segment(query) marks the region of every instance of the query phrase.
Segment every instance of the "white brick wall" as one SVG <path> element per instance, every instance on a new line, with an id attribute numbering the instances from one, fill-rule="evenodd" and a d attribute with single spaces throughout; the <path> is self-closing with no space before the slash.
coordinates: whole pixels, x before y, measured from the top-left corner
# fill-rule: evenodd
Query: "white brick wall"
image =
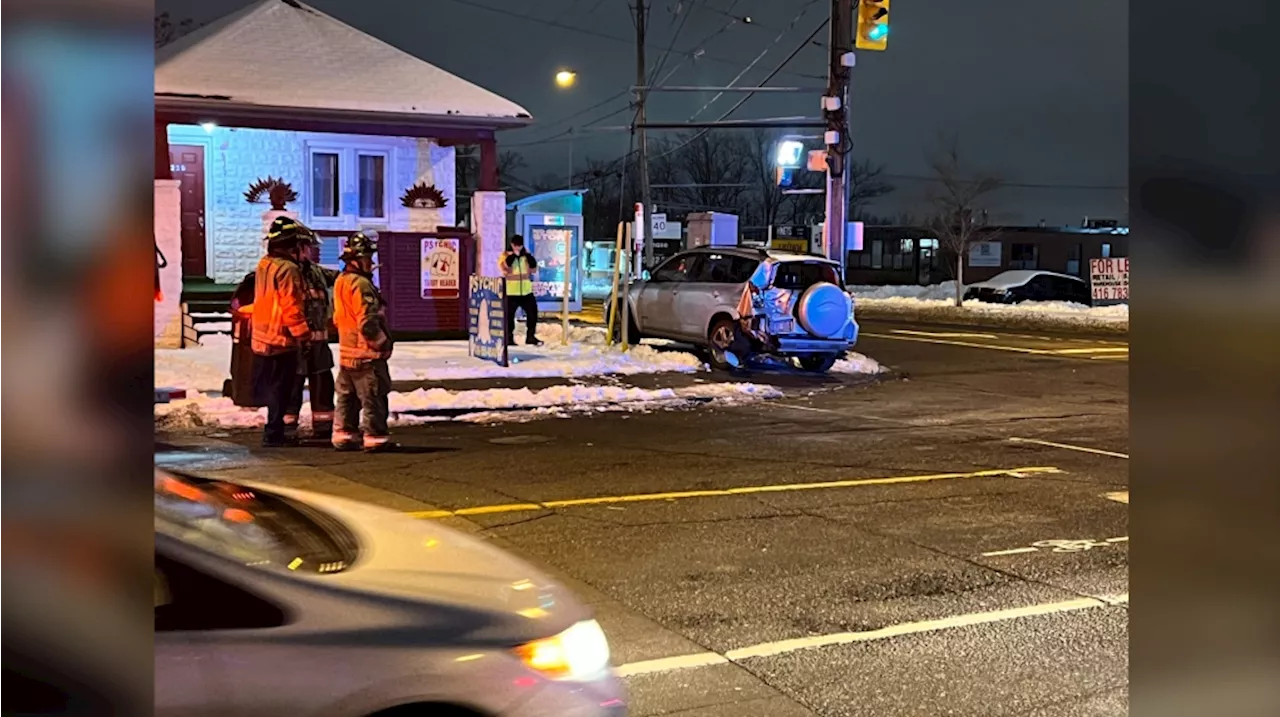
<path id="1" fill-rule="evenodd" d="M 436 185 L 450 201 L 440 217 L 444 224 L 453 224 L 456 216 L 454 148 L 440 147 L 426 139 L 265 130 L 218 127 L 209 132 L 198 126 L 171 125 L 168 130 L 170 144 L 200 144 L 205 146 L 208 264 L 215 282 L 234 283 L 254 267 L 262 251 L 262 215 L 270 205 L 246 203 L 243 194 L 251 183 L 270 174 L 290 182 L 300 199 L 288 208 L 299 212 L 301 220 L 317 229 L 355 230 L 363 228 L 404 231 L 409 229 L 409 211 L 398 203 L 403 191 L 419 180 Z M 358 187 L 355 169 L 358 149 L 388 153 L 387 218 L 384 222 L 362 221 L 356 216 Z M 309 149 L 339 152 L 340 158 L 341 205 L 344 215 L 335 219 L 310 216 Z"/>

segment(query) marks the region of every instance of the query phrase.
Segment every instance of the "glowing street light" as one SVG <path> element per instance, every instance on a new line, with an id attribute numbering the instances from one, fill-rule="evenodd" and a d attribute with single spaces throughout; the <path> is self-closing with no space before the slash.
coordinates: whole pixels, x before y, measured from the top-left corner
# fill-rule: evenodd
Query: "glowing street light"
<path id="1" fill-rule="evenodd" d="M 562 70 L 556 73 L 555 78 L 556 85 L 562 88 L 566 88 L 570 87 L 576 83 L 576 72 L 568 70 Z"/>

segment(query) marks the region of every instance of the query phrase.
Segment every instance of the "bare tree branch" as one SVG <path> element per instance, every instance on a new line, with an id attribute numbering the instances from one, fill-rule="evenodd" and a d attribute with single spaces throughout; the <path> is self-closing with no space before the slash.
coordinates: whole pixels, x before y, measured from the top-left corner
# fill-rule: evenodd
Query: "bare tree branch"
<path id="1" fill-rule="evenodd" d="M 971 244 L 980 236 L 990 239 L 993 235 L 992 231 L 976 219 L 975 214 L 979 213 L 982 200 L 1004 184 L 997 176 L 967 170 L 961 160 L 958 137 L 953 135 L 941 143 L 942 147 L 929 158 L 929 162 L 938 179 L 938 188 L 932 192 L 930 198 L 934 211 L 928 223 L 937 236 L 941 245 L 954 260 L 954 276 L 956 283 L 955 305 L 962 305 L 964 262 Z"/>
<path id="2" fill-rule="evenodd" d="M 155 45 L 157 49 L 166 45 L 193 31 L 196 27 L 193 20 L 189 18 L 174 23 L 169 13 L 166 11 L 154 16 L 154 27 Z"/>

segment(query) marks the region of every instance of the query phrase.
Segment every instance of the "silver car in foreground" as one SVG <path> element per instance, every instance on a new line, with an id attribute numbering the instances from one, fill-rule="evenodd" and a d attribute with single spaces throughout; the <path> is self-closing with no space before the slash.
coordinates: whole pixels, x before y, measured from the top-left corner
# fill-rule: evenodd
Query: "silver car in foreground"
<path id="1" fill-rule="evenodd" d="M 713 363 L 723 368 L 752 355 L 770 355 L 797 362 L 803 370 L 826 371 L 855 345 L 858 335 L 853 298 L 841 287 L 838 263 L 819 256 L 785 253 L 747 247 L 701 247 L 675 255 L 631 286 L 629 297 L 628 341 L 637 342 L 643 337 L 661 338 L 690 343 L 709 349 Z M 620 328 L 620 316 L 613 324 Z"/>
<path id="2" fill-rule="evenodd" d="M 624 690 L 612 671 L 607 639 L 586 608 L 563 588 L 532 567 L 490 545 L 437 524 L 352 501 L 295 490 L 212 480 L 156 469 L 155 660 L 156 715 L 174 717 L 253 715 L 362 717 L 395 715 L 490 716 L 502 715 L 617 716 L 626 714 Z"/>

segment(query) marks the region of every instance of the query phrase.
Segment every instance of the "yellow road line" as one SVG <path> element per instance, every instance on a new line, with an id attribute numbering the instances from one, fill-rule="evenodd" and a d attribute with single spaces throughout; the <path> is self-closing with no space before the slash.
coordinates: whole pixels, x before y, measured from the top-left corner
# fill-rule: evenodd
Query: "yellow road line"
<path id="1" fill-rule="evenodd" d="M 967 472 L 916 475 L 818 482 L 735 487 L 731 488 L 606 496 L 524 503 L 471 507 L 452 510 L 419 511 L 409 513 L 411 517 L 431 519 L 460 516 L 554 509 L 558 508 L 641 502 L 674 501 L 683 499 L 844 488 L 863 486 L 926 482 L 952 479 L 1007 476 L 1015 477 L 1062 473 L 1060 469 L 1049 465 L 1006 469 L 997 469 Z"/>
<path id="2" fill-rule="evenodd" d="M 996 339 L 1000 338 L 997 334 L 971 333 L 958 333 L 934 332 L 892 329 L 891 333 L 903 335 L 924 336 L 938 338 L 981 338 Z M 1035 338 L 1027 336 L 1023 338 Z"/>
<path id="3" fill-rule="evenodd" d="M 1098 355 L 1090 356 L 1089 359 L 1100 360 L 1117 360 L 1128 361 L 1129 355 L 1127 352 L 1122 355 Z"/>
<path id="4" fill-rule="evenodd" d="M 1126 459 L 1130 458 L 1129 454 L 1082 446 L 1043 440 L 1017 437 L 1009 437 L 1009 442 L 1029 443 L 1064 449 L 1101 455 Z"/>
<path id="5" fill-rule="evenodd" d="M 1055 353 L 1064 354 L 1108 353 L 1128 353 L 1129 347 L 1126 346 L 1122 347 L 1099 347 L 1077 348 L 1055 350 Z"/>
<path id="6" fill-rule="evenodd" d="M 895 340 L 910 341 L 997 350 L 1037 355 L 1046 355 L 1051 356 L 1056 355 L 1056 351 L 1022 347 L 939 339 L 867 332 L 862 332 L 859 336 L 866 337 L 883 338 Z"/>

